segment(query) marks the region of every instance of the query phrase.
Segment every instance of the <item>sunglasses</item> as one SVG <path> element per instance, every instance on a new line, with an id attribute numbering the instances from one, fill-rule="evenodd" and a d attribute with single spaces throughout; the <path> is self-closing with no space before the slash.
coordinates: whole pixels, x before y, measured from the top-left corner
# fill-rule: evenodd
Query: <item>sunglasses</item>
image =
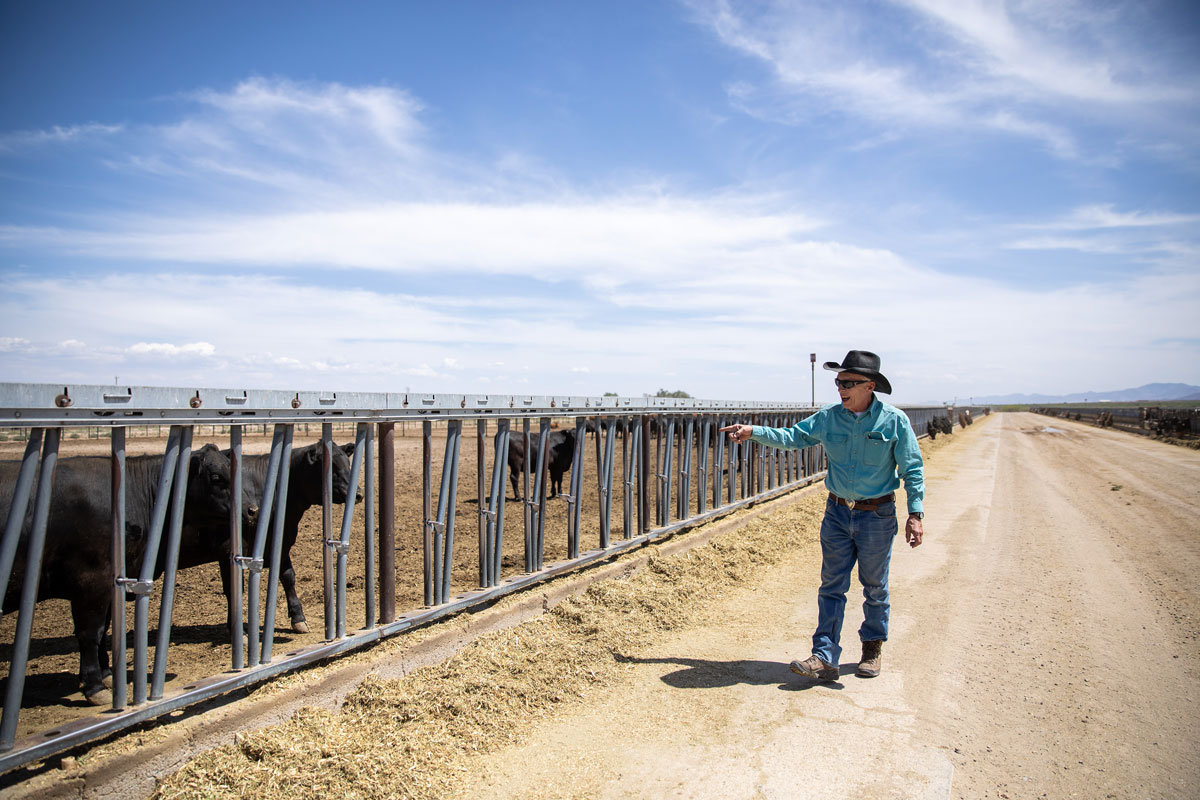
<path id="1" fill-rule="evenodd" d="M 835 379 L 835 384 L 842 389 L 851 389 L 861 384 L 870 383 L 870 380 L 849 380 Z"/>

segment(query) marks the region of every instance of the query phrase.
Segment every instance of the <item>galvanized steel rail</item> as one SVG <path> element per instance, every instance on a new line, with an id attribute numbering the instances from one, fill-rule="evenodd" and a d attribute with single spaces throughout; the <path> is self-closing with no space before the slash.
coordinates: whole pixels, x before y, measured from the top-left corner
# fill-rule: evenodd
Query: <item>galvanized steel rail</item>
<path id="1" fill-rule="evenodd" d="M 6 592 L 20 543 L 25 545 L 25 571 L 0 732 L 0 773 L 39 760 L 153 718 L 308 665 L 513 592 L 823 478 L 822 448 L 791 451 L 730 442 L 716 430 L 735 421 L 786 427 L 815 411 L 801 404 L 661 398 L 293 392 L 208 389 L 0 384 L 0 427 L 30 429 L 0 547 L 0 582 Z M 134 598 L 133 699 L 119 678 L 112 686 L 112 713 L 57 726 L 53 731 L 15 743 L 60 439 L 63 430 L 82 426 L 111 428 L 112 630 L 126 632 L 125 601 Z M 201 680 L 176 693 L 164 694 L 193 427 L 199 424 L 229 425 L 231 491 L 229 534 L 231 631 L 247 631 L 231 637 L 231 672 Z M 279 657 L 274 654 L 274 622 L 294 425 L 321 423 L 323 571 L 325 642 Z M 395 615 L 395 424 L 406 420 L 422 422 L 423 586 L 425 608 Z M 170 425 L 144 556 L 137 577 L 127 576 L 125 453 L 129 427 Z M 479 565 L 477 585 L 455 595 L 451 582 L 463 424 L 476 421 Z M 545 565 L 547 448 L 552 419 L 572 419 L 575 435 L 567 500 L 567 560 Z M 243 427 L 265 423 L 274 426 L 269 460 L 250 553 L 242 553 Z M 524 573 L 501 576 L 509 443 L 515 436 L 526 446 L 523 485 Z M 347 557 L 354 545 L 354 494 L 363 483 L 366 618 L 364 629 L 347 634 Z M 339 529 L 333 530 L 333 421 L 357 423 L 349 490 Z M 581 553 L 580 536 L 587 431 L 594 431 L 600 547 Z M 148 664 L 148 607 L 159 549 L 166 546 L 155 663 Z M 440 485 L 433 484 L 433 422 L 446 423 Z M 113 673 L 123 676 L 127 660 L 124 635 L 112 636 Z M 918 433 L 946 408 L 906 408 Z M 612 528 L 613 495 L 619 496 L 624 523 L 615 541 Z M 487 468 L 487 423 L 495 423 L 490 473 Z M 39 477 L 32 515 L 28 512 L 35 472 Z M 248 598 L 249 620 L 242 620 L 242 588 Z M 262 600 L 262 570 L 270 575 Z"/>

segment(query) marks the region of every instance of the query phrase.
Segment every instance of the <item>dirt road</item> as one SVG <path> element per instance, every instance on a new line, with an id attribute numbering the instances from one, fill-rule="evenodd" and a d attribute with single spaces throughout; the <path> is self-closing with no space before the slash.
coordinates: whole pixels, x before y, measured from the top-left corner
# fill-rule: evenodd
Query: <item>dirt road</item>
<path id="1" fill-rule="evenodd" d="M 893 617 L 881 678 L 854 678 L 855 632 L 862 616 L 856 601 L 849 605 L 845 627 L 848 643 L 839 684 L 813 684 L 788 673 L 787 660 L 808 653 L 819 565 L 815 544 L 795 553 L 765 578 L 720 602 L 706 627 L 679 632 L 627 661 L 623 678 L 592 692 L 587 701 L 537 724 L 523 744 L 474 758 L 461 768 L 461 797 L 592 798 L 877 798 L 1200 797 L 1200 710 L 1196 686 L 1200 657 L 1200 453 L 1121 433 L 1029 414 L 1001 414 L 955 437 L 929 464 L 926 543 L 915 551 L 898 544 L 892 564 Z"/>

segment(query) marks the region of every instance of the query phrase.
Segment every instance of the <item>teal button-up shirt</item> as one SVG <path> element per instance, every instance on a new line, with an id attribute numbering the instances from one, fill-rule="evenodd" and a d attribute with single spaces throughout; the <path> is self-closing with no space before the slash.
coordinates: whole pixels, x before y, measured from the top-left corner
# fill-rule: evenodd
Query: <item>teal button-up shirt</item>
<path id="1" fill-rule="evenodd" d="M 873 397 L 871 405 L 862 416 L 857 416 L 839 403 L 828 405 L 790 428 L 753 427 L 752 441 L 784 449 L 799 449 L 820 444 L 824 446 L 829 463 L 825 484 L 833 494 L 851 500 L 863 500 L 885 495 L 897 489 L 903 479 L 909 512 L 922 512 L 924 492 L 923 460 L 915 433 L 907 416 L 900 410 Z"/>

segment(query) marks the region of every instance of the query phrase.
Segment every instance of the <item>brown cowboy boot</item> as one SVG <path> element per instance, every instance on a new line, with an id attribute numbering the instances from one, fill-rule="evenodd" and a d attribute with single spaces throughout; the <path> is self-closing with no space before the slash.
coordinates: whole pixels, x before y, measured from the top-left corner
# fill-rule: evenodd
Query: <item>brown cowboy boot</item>
<path id="1" fill-rule="evenodd" d="M 862 641 L 862 656 L 856 671 L 856 676 L 866 678 L 876 677 L 880 674 L 882 657 L 881 652 L 883 641 L 879 640 Z"/>

